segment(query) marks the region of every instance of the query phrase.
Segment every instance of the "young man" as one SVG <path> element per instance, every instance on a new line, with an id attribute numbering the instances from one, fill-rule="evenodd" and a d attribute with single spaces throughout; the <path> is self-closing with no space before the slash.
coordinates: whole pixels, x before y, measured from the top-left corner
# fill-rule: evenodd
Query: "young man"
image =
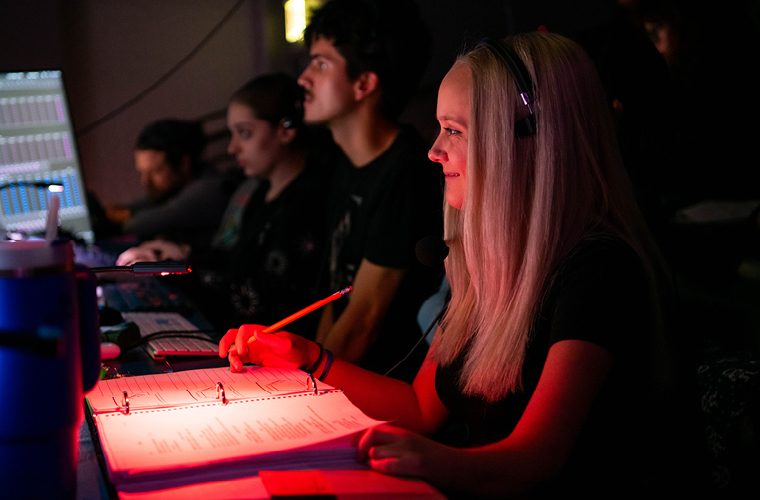
<path id="1" fill-rule="evenodd" d="M 323 292 L 336 291 L 352 284 L 354 291 L 345 298 L 325 307 L 315 338 L 341 358 L 382 373 L 402 359 L 422 335 L 415 319 L 421 302 L 433 292 L 441 276 L 442 268 L 423 268 L 415 258 L 415 245 L 421 238 L 442 233 L 442 207 L 440 171 L 427 157 L 428 145 L 413 128 L 399 126 L 398 117 L 418 85 L 429 56 L 430 40 L 415 4 L 410 1 L 374 1 L 332 0 L 315 13 L 304 37 L 310 49 L 311 61 L 298 80 L 305 90 L 304 116 L 306 122 L 325 124 L 343 153 L 338 162 L 331 193 L 329 211 L 330 237 Z M 413 358 L 391 374 L 399 378 L 412 378 L 425 353 L 424 342 Z"/>
<path id="2" fill-rule="evenodd" d="M 151 123 L 144 128 L 138 137 L 135 147 L 135 164 L 146 196 L 132 202 L 125 207 L 109 209 L 108 215 L 111 220 L 121 224 L 124 232 L 131 233 L 144 240 L 158 237 L 184 243 L 208 246 L 223 214 L 234 186 L 226 186 L 230 181 L 224 178 L 211 166 L 204 163 L 200 157 L 207 140 L 198 122 L 167 119 Z"/>

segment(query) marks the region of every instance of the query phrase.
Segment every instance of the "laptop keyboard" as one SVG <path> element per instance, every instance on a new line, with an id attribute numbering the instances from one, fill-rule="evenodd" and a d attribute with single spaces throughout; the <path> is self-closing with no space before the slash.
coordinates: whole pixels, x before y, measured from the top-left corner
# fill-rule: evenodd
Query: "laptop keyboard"
<path id="1" fill-rule="evenodd" d="M 202 333 L 193 334 L 209 340 L 203 340 L 195 338 L 170 337 L 153 339 L 148 342 L 146 348 L 149 354 L 156 359 L 160 359 L 166 356 L 207 356 L 218 355 L 218 344 L 210 340 L 208 336 Z M 133 322 L 137 325 L 142 337 L 158 332 L 173 331 L 191 334 L 199 329 L 180 314 L 172 312 L 130 312 L 121 314 L 124 320 Z"/>

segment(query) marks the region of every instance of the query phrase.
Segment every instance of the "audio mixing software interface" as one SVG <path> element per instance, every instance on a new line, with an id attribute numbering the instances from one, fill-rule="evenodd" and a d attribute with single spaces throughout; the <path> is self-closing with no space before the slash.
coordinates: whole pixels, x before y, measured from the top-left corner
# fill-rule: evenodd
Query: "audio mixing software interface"
<path id="1" fill-rule="evenodd" d="M 50 195 L 57 192 L 60 198 L 60 228 L 84 243 L 92 243 L 94 239 L 86 203 L 86 199 L 67 101 L 60 71 L 36 71 L 32 72 L 0 73 L 0 230 L 30 235 L 44 232 Z"/>

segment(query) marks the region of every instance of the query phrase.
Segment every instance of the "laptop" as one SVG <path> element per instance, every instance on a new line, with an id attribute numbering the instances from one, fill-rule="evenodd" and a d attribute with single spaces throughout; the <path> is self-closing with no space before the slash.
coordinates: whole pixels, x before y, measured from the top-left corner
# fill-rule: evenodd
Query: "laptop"
<path id="1" fill-rule="evenodd" d="M 67 98 L 61 71 L 57 70 L 19 72 L 0 72 L 0 230 L 7 236 L 20 238 L 44 235 L 47 212 L 50 196 L 54 193 L 60 196 L 60 232 L 71 237 L 81 245 L 91 246 L 95 241 Z"/>

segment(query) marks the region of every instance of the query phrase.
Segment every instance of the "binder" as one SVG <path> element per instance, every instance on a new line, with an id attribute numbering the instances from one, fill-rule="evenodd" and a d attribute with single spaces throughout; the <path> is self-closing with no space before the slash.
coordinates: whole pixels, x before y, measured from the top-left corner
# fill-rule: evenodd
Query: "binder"
<path id="1" fill-rule="evenodd" d="M 316 380 L 301 370 L 250 366 L 242 373 L 231 373 L 226 367 L 104 380 L 87 396 L 87 403 L 95 424 L 104 455 L 109 479 L 120 492 L 149 491 L 208 481 L 218 481 L 254 476 L 261 470 L 353 469 L 366 467 L 356 462 L 355 436 L 367 429 L 383 423 L 366 416 L 348 400 L 340 390 Z"/>

